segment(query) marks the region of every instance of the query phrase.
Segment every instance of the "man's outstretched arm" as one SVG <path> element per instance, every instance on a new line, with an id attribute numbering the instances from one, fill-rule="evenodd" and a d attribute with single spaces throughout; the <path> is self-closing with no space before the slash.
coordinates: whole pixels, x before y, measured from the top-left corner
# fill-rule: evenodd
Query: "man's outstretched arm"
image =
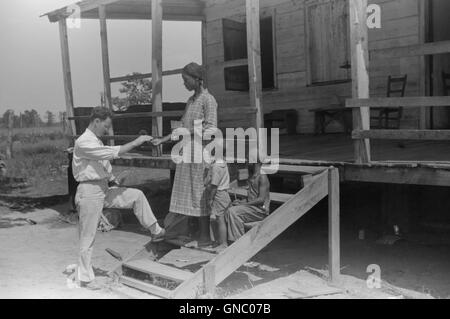
<path id="1" fill-rule="evenodd" d="M 75 151 L 75 155 L 79 157 L 88 159 L 93 160 L 112 160 L 124 154 L 129 152 L 135 148 L 138 147 L 147 142 L 150 142 L 154 139 L 150 136 L 142 135 L 135 140 L 127 144 L 120 146 L 101 146 L 90 141 L 80 141 L 76 143 Z"/>

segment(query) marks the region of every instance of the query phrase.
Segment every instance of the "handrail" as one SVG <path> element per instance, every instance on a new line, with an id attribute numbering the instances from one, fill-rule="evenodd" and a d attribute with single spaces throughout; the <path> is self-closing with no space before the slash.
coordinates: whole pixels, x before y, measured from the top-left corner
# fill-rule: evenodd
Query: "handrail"
<path id="1" fill-rule="evenodd" d="M 450 96 L 437 96 L 425 97 L 391 97 L 360 99 L 346 99 L 346 108 L 390 108 L 399 107 L 406 108 L 429 107 L 450 107 Z M 352 138 L 356 140 L 365 139 L 392 140 L 420 140 L 439 141 L 450 140 L 450 130 L 398 130 L 385 129 L 381 130 L 354 130 L 352 133 Z"/>
<path id="2" fill-rule="evenodd" d="M 110 81 L 111 83 L 120 82 L 131 80 L 137 80 L 141 79 L 152 78 L 152 73 L 146 73 L 144 74 L 140 74 L 128 75 L 119 77 L 111 78 Z M 183 69 L 175 69 L 173 70 L 163 71 L 161 76 L 168 76 L 172 75 L 181 74 Z"/>
<path id="3" fill-rule="evenodd" d="M 372 107 L 380 108 L 391 107 L 402 107 L 406 108 L 427 107 L 445 107 L 450 106 L 450 96 L 434 96 L 430 97 L 385 97 L 362 99 L 346 99 L 346 107 L 349 108 Z"/>
<path id="4" fill-rule="evenodd" d="M 114 114 L 112 119 L 142 118 L 143 117 L 182 117 L 185 113 L 185 111 L 165 111 L 161 112 L 148 112 L 132 113 Z M 218 109 L 219 117 L 226 117 L 231 115 L 235 116 L 237 111 L 231 108 Z M 256 114 L 256 109 L 244 108 L 239 108 L 238 112 L 242 115 Z M 67 118 L 70 120 L 87 120 L 91 118 L 88 114 L 83 116 L 75 116 Z"/>
<path id="5" fill-rule="evenodd" d="M 437 141 L 441 141 L 450 140 L 450 130 L 356 130 L 352 132 L 352 139 L 367 139 L 390 140 L 420 140 Z"/>
<path id="6" fill-rule="evenodd" d="M 179 117 L 183 116 L 185 112 L 183 111 L 166 111 L 162 112 L 148 112 L 134 113 L 114 114 L 113 117 L 115 119 L 139 118 L 146 117 Z M 85 116 L 78 116 L 70 117 L 69 120 L 75 120 L 90 119 L 89 115 Z"/>

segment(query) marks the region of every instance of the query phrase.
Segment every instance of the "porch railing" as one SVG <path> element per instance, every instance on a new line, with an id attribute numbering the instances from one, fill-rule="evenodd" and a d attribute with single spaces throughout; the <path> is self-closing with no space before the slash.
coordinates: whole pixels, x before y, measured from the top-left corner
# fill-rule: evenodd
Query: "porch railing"
<path id="1" fill-rule="evenodd" d="M 409 108 L 432 107 L 450 107 L 450 97 L 444 96 L 438 96 L 434 97 L 414 97 L 392 98 L 380 98 L 358 99 L 350 99 L 346 100 L 346 108 L 370 108 L 397 107 Z M 391 130 L 387 129 L 381 130 L 354 130 L 351 137 L 355 140 L 375 139 L 382 140 L 422 140 L 437 141 L 450 140 L 450 130 Z"/>

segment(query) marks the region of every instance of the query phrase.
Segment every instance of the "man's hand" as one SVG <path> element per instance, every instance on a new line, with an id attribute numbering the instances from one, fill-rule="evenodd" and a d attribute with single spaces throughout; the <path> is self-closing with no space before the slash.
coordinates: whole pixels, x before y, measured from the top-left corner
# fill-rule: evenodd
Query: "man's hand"
<path id="1" fill-rule="evenodd" d="M 158 138 L 156 138 L 152 140 L 153 147 L 154 146 L 158 146 L 162 144 L 163 143 L 162 139 Z"/>
<path id="2" fill-rule="evenodd" d="M 144 135 L 142 135 L 138 137 L 135 141 L 135 142 L 137 146 L 141 146 L 143 144 L 148 142 L 152 142 L 154 140 L 152 136 Z"/>
<path id="3" fill-rule="evenodd" d="M 121 146 L 120 145 L 119 156 L 127 153 L 140 146 L 145 143 L 150 142 L 154 139 L 152 138 L 154 137 L 146 135 L 142 135 L 138 137 L 138 138 L 131 142 L 125 145 Z"/>

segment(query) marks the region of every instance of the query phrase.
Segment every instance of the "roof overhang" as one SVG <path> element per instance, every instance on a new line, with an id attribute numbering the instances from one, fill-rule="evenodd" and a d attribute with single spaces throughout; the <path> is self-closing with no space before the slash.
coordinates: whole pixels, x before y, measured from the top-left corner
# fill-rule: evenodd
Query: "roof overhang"
<path id="1" fill-rule="evenodd" d="M 151 20 L 151 0 L 85 0 L 42 15 L 47 16 L 50 22 L 55 22 L 67 18 L 73 14 L 74 8 L 78 7 L 82 19 L 99 19 L 98 6 L 105 5 L 107 19 L 120 19 L 147 20 Z M 204 11 L 205 5 L 204 0 L 162 0 L 163 12 L 163 19 L 177 21 L 202 21 L 204 18 Z"/>

